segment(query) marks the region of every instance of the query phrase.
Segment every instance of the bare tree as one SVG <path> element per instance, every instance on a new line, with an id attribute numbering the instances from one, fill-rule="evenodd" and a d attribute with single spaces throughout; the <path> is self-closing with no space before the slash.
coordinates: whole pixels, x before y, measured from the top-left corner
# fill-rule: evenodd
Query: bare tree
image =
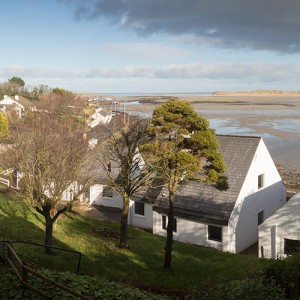
<path id="1" fill-rule="evenodd" d="M 123 200 L 123 206 L 121 214 L 120 227 L 120 234 L 119 247 L 123 248 L 128 247 L 127 241 L 129 204 L 130 197 L 141 188 L 148 184 L 151 181 L 152 175 L 150 168 L 145 164 L 143 159 L 138 150 L 139 145 L 149 141 L 149 136 L 146 131 L 148 124 L 147 120 L 143 119 L 136 119 L 138 120 L 133 120 L 129 123 L 124 124 L 123 128 L 111 132 L 111 135 L 100 144 L 100 156 L 99 160 L 101 168 L 106 175 L 108 185 L 112 187 L 116 192 L 122 196 Z"/>
<path id="2" fill-rule="evenodd" d="M 64 191 L 72 184 L 79 182 L 82 177 L 82 170 L 84 166 L 88 148 L 87 144 L 83 139 L 82 133 L 60 119 L 46 113 L 41 113 L 29 116 L 13 131 L 13 143 L 6 154 L 11 167 L 14 167 L 19 173 L 21 177 L 19 187 L 20 194 L 27 204 L 36 209 L 45 219 L 46 228 L 45 245 L 52 246 L 53 228 L 53 224 L 61 214 L 67 210 L 69 205 L 59 206 Z M 75 196 L 82 190 L 78 188 L 73 191 Z M 51 248 L 45 247 L 47 253 L 51 252 Z"/>

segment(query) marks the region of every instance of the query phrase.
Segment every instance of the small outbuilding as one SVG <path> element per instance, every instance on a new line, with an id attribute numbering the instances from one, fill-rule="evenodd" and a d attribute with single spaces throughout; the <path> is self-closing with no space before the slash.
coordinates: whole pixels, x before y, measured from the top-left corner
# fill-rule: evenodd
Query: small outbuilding
<path id="1" fill-rule="evenodd" d="M 283 258 L 294 253 L 296 251 L 300 251 L 300 191 L 287 202 L 271 216 L 262 223 L 259 227 L 259 256 L 266 258 Z"/>

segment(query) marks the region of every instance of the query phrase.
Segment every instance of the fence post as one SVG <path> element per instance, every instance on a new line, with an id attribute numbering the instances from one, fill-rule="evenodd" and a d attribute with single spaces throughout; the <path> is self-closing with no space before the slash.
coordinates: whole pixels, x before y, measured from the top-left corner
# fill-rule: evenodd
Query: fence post
<path id="1" fill-rule="evenodd" d="M 7 247 L 7 255 L 10 260 L 12 260 L 12 254 L 9 247 L 8 249 Z M 7 241 L 7 242 L 12 248 L 12 245 L 11 241 Z"/>
<path id="2" fill-rule="evenodd" d="M 23 282 L 27 283 L 28 279 L 28 272 L 25 264 L 23 262 L 21 267 L 22 269 L 22 280 Z"/>
<path id="3" fill-rule="evenodd" d="M 265 247 L 261 246 L 261 256 L 264 260 L 264 248 Z"/>

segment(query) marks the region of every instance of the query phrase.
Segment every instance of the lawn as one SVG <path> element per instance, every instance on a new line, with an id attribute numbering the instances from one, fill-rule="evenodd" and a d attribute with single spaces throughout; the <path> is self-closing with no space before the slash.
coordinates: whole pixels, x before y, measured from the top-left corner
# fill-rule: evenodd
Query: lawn
<path id="1" fill-rule="evenodd" d="M 265 262 L 254 257 L 223 253 L 213 249 L 178 242 L 174 242 L 172 269 L 168 271 L 162 269 L 165 239 L 135 228 L 129 228 L 129 249 L 118 249 L 117 244 L 117 239 L 113 237 L 104 237 L 101 233 L 104 229 L 118 234 L 119 224 L 112 222 L 102 222 L 88 219 L 72 213 L 66 213 L 59 218 L 54 239 L 54 246 L 80 251 L 82 256 L 80 273 L 89 275 L 102 277 L 138 287 L 151 287 L 156 289 L 188 292 L 195 288 L 206 288 L 214 286 L 217 282 L 223 279 L 242 279 L 250 273 L 258 272 Z M 27 208 L 21 201 L 14 197 L 0 193 L 0 240 L 19 240 L 43 243 L 44 239 L 44 221 L 40 215 L 32 209 Z M 42 267 L 58 271 L 76 271 L 78 258 L 75 254 L 56 251 L 50 256 L 43 254 L 43 248 L 29 245 L 13 244 L 17 251 L 28 263 L 38 268 Z"/>

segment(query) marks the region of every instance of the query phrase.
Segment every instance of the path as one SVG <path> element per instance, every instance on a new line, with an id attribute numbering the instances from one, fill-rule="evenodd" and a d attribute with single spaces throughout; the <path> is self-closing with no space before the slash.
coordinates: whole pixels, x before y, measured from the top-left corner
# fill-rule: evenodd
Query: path
<path id="1" fill-rule="evenodd" d="M 120 220 L 120 215 L 121 213 L 119 209 L 112 208 L 106 207 L 98 207 L 98 210 L 96 207 L 85 204 L 80 204 L 73 207 L 73 211 L 74 211 L 79 214 L 88 218 L 96 220 L 106 220 L 110 221 L 119 222 Z"/>

